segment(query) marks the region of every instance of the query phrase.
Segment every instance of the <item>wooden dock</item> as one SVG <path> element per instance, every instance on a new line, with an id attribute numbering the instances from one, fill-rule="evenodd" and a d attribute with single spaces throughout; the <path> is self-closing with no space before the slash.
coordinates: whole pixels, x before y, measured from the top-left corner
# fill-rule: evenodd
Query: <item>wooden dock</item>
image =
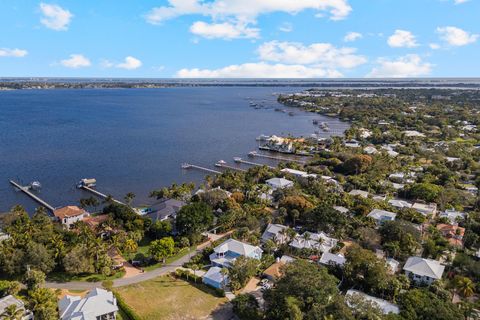
<path id="1" fill-rule="evenodd" d="M 215 170 L 199 166 L 191 164 L 185 163 L 186 164 L 182 164 L 182 169 L 197 169 L 203 171 L 204 171 L 215 174 L 222 174 L 222 172 Z"/>
<path id="2" fill-rule="evenodd" d="M 285 157 L 273 156 L 257 153 L 259 152 L 253 151 L 248 154 L 250 158 L 251 157 L 259 157 L 276 160 L 280 161 L 293 162 L 302 164 L 306 164 L 306 161 L 295 159 L 287 158 Z"/>
<path id="3" fill-rule="evenodd" d="M 258 163 L 253 162 L 244 160 L 242 158 L 236 157 L 235 156 L 234 160 L 236 163 L 240 163 L 248 165 L 257 166 L 265 166 L 271 169 L 276 169 L 275 167 L 264 164 Z"/>
<path id="4" fill-rule="evenodd" d="M 38 203 L 52 212 L 52 214 L 55 209 L 55 208 L 31 192 L 30 193 L 29 187 L 22 186 L 14 181 L 13 180 L 9 180 L 9 182 L 19 190 L 25 193 L 26 194 Z"/>
<path id="5" fill-rule="evenodd" d="M 215 165 L 218 167 L 232 170 L 242 172 L 247 172 L 247 170 L 236 167 L 230 166 L 226 164 L 222 163 L 216 163 Z"/>
<path id="6" fill-rule="evenodd" d="M 101 198 L 106 199 L 110 197 L 98 191 L 87 186 L 81 186 L 80 188 L 92 193 Z M 126 204 L 118 200 L 112 198 L 113 202 L 118 203 L 116 204 L 126 205 Z"/>

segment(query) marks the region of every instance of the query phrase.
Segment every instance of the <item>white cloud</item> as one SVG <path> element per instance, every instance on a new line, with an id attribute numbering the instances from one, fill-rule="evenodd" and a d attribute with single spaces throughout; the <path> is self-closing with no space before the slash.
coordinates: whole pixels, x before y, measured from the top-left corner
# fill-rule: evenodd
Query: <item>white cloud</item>
<path id="1" fill-rule="evenodd" d="M 340 68 L 349 69 L 368 62 L 365 57 L 355 54 L 356 49 L 347 47 L 337 48 L 331 44 L 327 43 L 316 43 L 306 46 L 300 43 L 272 41 L 263 44 L 259 47 L 258 51 L 260 59 L 264 61 L 268 61 L 292 64 L 300 64 L 307 65 L 314 64 L 329 68 Z"/>
<path id="2" fill-rule="evenodd" d="M 350 32 L 345 35 L 344 40 L 346 42 L 352 42 L 362 38 L 364 36 L 360 33 L 356 32 Z"/>
<path id="3" fill-rule="evenodd" d="M 432 69 L 432 64 L 422 61 L 421 57 L 415 54 L 411 54 L 399 58 L 395 60 L 389 60 L 385 58 L 381 58 L 377 60 L 378 66 L 372 69 L 372 71 L 366 77 L 383 78 L 398 78 L 413 77 L 424 76 L 430 74 Z"/>
<path id="4" fill-rule="evenodd" d="M 251 21 L 256 19 L 260 15 L 275 12 L 283 12 L 291 14 L 295 14 L 305 10 L 314 10 L 318 12 L 329 12 L 332 20 L 339 20 L 348 16 L 352 9 L 347 0 L 243 0 L 214 0 L 209 2 L 200 0 L 169 0 L 169 6 L 153 8 L 146 16 L 148 22 L 154 24 L 158 24 L 164 21 L 184 15 L 200 15 L 209 16 L 216 19 L 223 18 L 235 18 L 241 21 Z"/>
<path id="5" fill-rule="evenodd" d="M 41 22 L 44 25 L 48 28 L 58 31 L 63 31 L 67 30 L 72 18 L 73 18 L 73 14 L 69 11 L 57 5 L 42 3 L 40 5 L 40 9 L 43 15 Z"/>
<path id="6" fill-rule="evenodd" d="M 219 38 L 223 39 L 250 38 L 259 38 L 259 28 L 251 28 L 247 27 L 245 23 L 238 23 L 234 24 L 226 22 L 222 23 L 214 23 L 210 24 L 202 21 L 196 21 L 190 28 L 190 32 L 194 34 L 208 39 L 212 39 Z"/>
<path id="7" fill-rule="evenodd" d="M 430 43 L 429 46 L 432 50 L 437 50 L 441 48 L 441 46 L 439 44 L 435 43 Z"/>
<path id="8" fill-rule="evenodd" d="M 445 27 L 438 27 L 436 31 L 440 35 L 441 39 L 445 41 L 449 44 L 453 46 L 464 46 L 476 42 L 479 37 L 479 34 L 472 34 L 459 28 L 451 26 L 447 26 Z"/>
<path id="9" fill-rule="evenodd" d="M 64 67 L 77 69 L 78 68 L 87 67 L 91 66 L 91 64 L 90 60 L 81 54 L 71 54 L 69 59 L 61 60 L 60 64 L 64 66 Z"/>
<path id="10" fill-rule="evenodd" d="M 20 49 L 15 48 L 15 49 L 4 48 L 0 48 L 0 57 L 25 57 L 28 53 L 28 51 Z"/>
<path id="11" fill-rule="evenodd" d="M 287 22 L 279 26 L 279 31 L 283 32 L 288 33 L 293 31 L 293 25 L 291 23 L 287 23 Z"/>
<path id="12" fill-rule="evenodd" d="M 115 65 L 116 68 L 119 68 L 128 70 L 132 70 L 140 68 L 142 66 L 142 62 L 138 59 L 134 57 L 130 56 L 127 56 L 124 60 L 124 62 L 120 63 Z"/>
<path id="13" fill-rule="evenodd" d="M 183 69 L 177 72 L 176 77 L 183 78 L 326 78 L 338 78 L 344 76 L 338 71 L 314 66 L 310 67 L 301 65 L 270 64 L 263 62 L 258 63 L 248 63 L 237 65 L 232 65 L 219 69 Z"/>
<path id="14" fill-rule="evenodd" d="M 398 30 L 395 30 L 394 34 L 389 37 L 387 42 L 390 47 L 405 47 L 410 48 L 418 46 L 415 35 L 413 35 L 410 31 L 402 30 L 396 29 Z"/>
<path id="15" fill-rule="evenodd" d="M 469 1 L 470 0 L 454 0 L 454 3 L 457 5 L 465 3 Z"/>

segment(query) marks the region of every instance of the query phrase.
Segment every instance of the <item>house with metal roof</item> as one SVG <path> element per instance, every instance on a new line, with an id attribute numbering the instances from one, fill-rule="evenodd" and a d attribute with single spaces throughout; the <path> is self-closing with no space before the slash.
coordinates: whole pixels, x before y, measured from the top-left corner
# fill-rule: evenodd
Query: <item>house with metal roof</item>
<path id="1" fill-rule="evenodd" d="M 284 230 L 288 229 L 288 227 L 280 224 L 268 224 L 268 225 L 261 237 L 261 242 L 264 243 L 270 240 L 274 241 L 276 243 L 282 244 L 286 242 L 287 240 L 287 236 L 283 234 Z"/>
<path id="2" fill-rule="evenodd" d="M 430 285 L 436 280 L 441 279 L 445 268 L 445 266 L 441 265 L 439 261 L 417 257 L 409 257 L 404 266 L 403 269 L 406 275 L 410 277 L 415 283 L 420 284 L 424 283 Z"/>
<path id="3" fill-rule="evenodd" d="M 67 295 L 59 301 L 58 308 L 59 306 L 60 318 L 62 320 L 95 320 L 99 319 L 114 320 L 116 319 L 116 314 L 119 309 L 117 305 L 117 301 L 112 292 L 99 288 L 95 288 L 88 293 L 84 298 L 77 296 L 73 296 Z"/>
<path id="4" fill-rule="evenodd" d="M 351 289 L 346 292 L 347 303 L 350 307 L 354 306 L 350 299 L 358 297 L 375 305 L 381 310 L 383 314 L 390 314 L 388 313 L 399 314 L 400 312 L 399 307 L 396 305 L 386 300 L 371 296 L 364 293 L 360 291 Z"/>
<path id="5" fill-rule="evenodd" d="M 378 209 L 373 209 L 367 216 L 373 219 L 378 223 L 376 224 L 381 224 L 385 222 L 386 221 L 391 221 L 395 220 L 397 214 L 389 211 Z"/>
<path id="6" fill-rule="evenodd" d="M 266 181 L 266 184 L 275 190 L 278 189 L 282 189 L 286 188 L 293 187 L 294 183 L 292 181 L 282 178 L 273 178 Z"/>
<path id="7" fill-rule="evenodd" d="M 213 253 L 209 256 L 211 263 L 212 261 L 213 266 L 224 267 L 230 267 L 232 264 L 238 257 L 243 256 L 259 260 L 261 259 L 263 251 L 260 247 L 241 242 L 237 240 L 233 239 L 229 239 L 224 242 L 215 248 Z"/>
<path id="8" fill-rule="evenodd" d="M 25 308 L 25 305 L 23 301 L 18 299 L 11 295 L 9 295 L 2 298 L 0 298 L 0 318 L 3 319 L 2 316 L 7 309 L 9 307 L 13 305 L 15 306 L 17 310 L 21 310 L 23 312 L 18 319 L 25 320 L 31 320 L 35 319 L 33 313 L 29 310 Z"/>

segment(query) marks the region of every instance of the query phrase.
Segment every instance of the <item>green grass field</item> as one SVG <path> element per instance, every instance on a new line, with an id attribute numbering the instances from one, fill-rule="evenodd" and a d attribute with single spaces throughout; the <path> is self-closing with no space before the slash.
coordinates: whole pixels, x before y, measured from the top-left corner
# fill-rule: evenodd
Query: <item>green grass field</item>
<path id="1" fill-rule="evenodd" d="M 213 295 L 213 291 L 201 284 L 194 286 L 185 281 L 168 276 L 165 276 L 148 281 L 116 289 L 116 292 L 121 296 L 125 303 L 137 313 L 141 318 L 147 320 L 172 319 L 201 319 L 207 317 L 222 305 L 226 303 L 227 298 L 219 298 Z"/>

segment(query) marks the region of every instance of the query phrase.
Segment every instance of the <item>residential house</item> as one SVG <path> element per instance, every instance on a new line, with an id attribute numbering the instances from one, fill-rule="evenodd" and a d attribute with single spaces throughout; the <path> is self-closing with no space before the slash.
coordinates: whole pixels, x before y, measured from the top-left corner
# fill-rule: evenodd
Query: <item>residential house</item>
<path id="1" fill-rule="evenodd" d="M 204 274 L 202 282 L 205 284 L 218 289 L 223 289 L 228 285 L 229 281 L 228 275 L 222 273 L 222 268 L 218 267 L 212 267 Z"/>
<path id="2" fill-rule="evenodd" d="M 73 296 L 67 295 L 60 300 L 58 305 L 60 314 L 60 320 L 116 320 L 116 314 L 119 310 L 116 299 L 112 292 L 99 288 L 95 288 L 88 293 L 84 298 L 77 296 Z"/>
<path id="3" fill-rule="evenodd" d="M 415 203 L 412 205 L 412 209 L 414 209 L 418 212 L 425 216 L 431 216 L 433 219 L 436 215 L 437 211 L 437 205 L 434 203 L 427 204 L 423 203 Z"/>
<path id="4" fill-rule="evenodd" d="M 399 266 L 400 263 L 396 260 L 392 258 L 387 258 L 386 260 L 387 268 L 389 269 L 389 273 L 394 274 L 397 272 L 398 272 Z"/>
<path id="5" fill-rule="evenodd" d="M 351 307 L 351 303 L 348 298 L 357 297 L 358 297 L 375 305 L 381 310 L 383 314 L 388 314 L 390 313 L 395 314 L 399 314 L 400 312 L 399 307 L 396 305 L 386 300 L 378 298 L 371 296 L 359 291 L 351 289 L 347 291 L 346 295 L 347 299 L 347 304 Z"/>
<path id="6" fill-rule="evenodd" d="M 395 220 L 397 214 L 389 211 L 378 209 L 373 209 L 367 216 L 373 219 L 378 223 L 376 224 L 381 224 L 385 222 L 386 221 L 391 221 Z"/>
<path id="7" fill-rule="evenodd" d="M 17 310 L 21 310 L 22 314 L 17 318 L 15 319 L 26 320 L 31 320 L 35 319 L 33 314 L 30 310 L 26 309 L 24 302 L 18 299 L 11 295 L 8 295 L 0 299 L 0 318 L 3 319 L 2 316 L 9 306 L 14 305 L 16 306 Z"/>
<path id="8" fill-rule="evenodd" d="M 10 238 L 11 237 L 7 234 L 3 232 L 2 231 L 0 228 L 0 242 L 4 241 Z"/>
<path id="9" fill-rule="evenodd" d="M 214 252 L 210 256 L 210 260 L 213 266 L 224 267 L 229 267 L 239 256 L 243 256 L 251 258 L 260 260 L 262 256 L 263 251 L 260 247 L 241 242 L 237 240 L 233 239 L 229 239 L 224 242 L 215 248 L 214 247 Z"/>
<path id="10" fill-rule="evenodd" d="M 464 212 L 460 212 L 455 210 L 456 209 L 448 209 L 439 213 L 439 218 L 445 218 L 452 224 L 456 225 L 458 222 L 459 221 L 464 220 L 467 216 Z"/>
<path id="11" fill-rule="evenodd" d="M 346 215 L 347 214 L 349 213 L 349 209 L 345 207 L 341 206 L 335 206 L 332 208 L 339 212 Z"/>
<path id="12" fill-rule="evenodd" d="M 173 199 L 163 199 L 163 200 L 151 206 L 150 207 L 146 216 L 150 218 L 154 222 L 159 221 L 163 221 L 171 218 L 175 219 L 177 214 L 183 206 L 187 205 L 184 201 Z"/>
<path id="13" fill-rule="evenodd" d="M 406 130 L 401 133 L 403 133 L 405 137 L 414 137 L 422 138 L 426 137 L 425 134 L 419 132 L 415 130 Z"/>
<path id="14" fill-rule="evenodd" d="M 268 224 L 268 225 L 261 237 L 261 242 L 264 243 L 268 241 L 269 240 L 271 240 L 278 244 L 282 244 L 286 242 L 287 242 L 288 238 L 284 233 L 288 228 L 289 227 L 283 225 L 277 224 Z"/>
<path id="15" fill-rule="evenodd" d="M 83 209 L 82 209 L 77 206 L 66 206 L 61 208 L 54 210 L 53 214 L 62 224 L 65 228 L 70 229 L 71 229 L 76 222 L 81 221 L 85 218 L 89 216 L 89 213 Z"/>
<path id="16" fill-rule="evenodd" d="M 326 234 L 324 232 L 316 233 L 305 232 L 303 235 L 297 235 L 290 244 L 291 247 L 298 249 L 307 249 L 316 250 L 322 252 L 328 252 L 338 244 L 338 240 L 330 237 Z"/>
<path id="17" fill-rule="evenodd" d="M 293 187 L 294 183 L 292 181 L 282 178 L 273 178 L 268 180 L 267 179 L 266 183 L 268 186 L 275 190 L 279 189 L 283 189 Z"/>
<path id="18" fill-rule="evenodd" d="M 346 260 L 346 258 L 341 254 L 335 254 L 328 252 L 324 252 L 320 258 L 318 262 L 321 264 L 326 265 L 333 265 L 331 266 L 337 265 L 341 267 L 345 264 Z"/>
<path id="19" fill-rule="evenodd" d="M 351 139 L 353 140 L 346 141 L 344 144 L 345 147 L 352 148 L 359 148 L 361 145 L 360 144 L 357 140 Z"/>
<path id="20" fill-rule="evenodd" d="M 358 196 L 364 198 L 368 198 L 369 194 L 369 192 L 361 190 L 354 189 L 349 192 L 349 195 L 354 196 Z"/>
<path id="21" fill-rule="evenodd" d="M 457 226 L 458 225 L 442 224 L 438 224 L 436 227 L 443 236 L 448 239 L 448 241 L 452 246 L 457 247 L 463 247 L 463 239 L 465 232 L 465 228 Z"/>
<path id="22" fill-rule="evenodd" d="M 281 170 L 281 172 L 295 176 L 297 178 L 317 178 L 317 175 L 315 174 L 310 174 L 304 171 L 296 170 L 288 168 L 285 168 Z"/>
<path id="23" fill-rule="evenodd" d="M 388 201 L 389 204 L 394 207 L 399 209 L 410 208 L 411 208 L 413 204 L 407 201 L 399 199 L 392 199 Z"/>
<path id="24" fill-rule="evenodd" d="M 420 284 L 424 283 L 430 285 L 435 281 L 441 279 L 445 268 L 445 266 L 441 265 L 439 261 L 417 257 L 409 257 L 404 266 L 403 269 L 406 275 L 410 277 L 415 283 Z"/>
<path id="25" fill-rule="evenodd" d="M 365 153 L 370 155 L 378 153 L 378 150 L 372 145 L 371 145 L 364 147 L 363 150 Z"/>

